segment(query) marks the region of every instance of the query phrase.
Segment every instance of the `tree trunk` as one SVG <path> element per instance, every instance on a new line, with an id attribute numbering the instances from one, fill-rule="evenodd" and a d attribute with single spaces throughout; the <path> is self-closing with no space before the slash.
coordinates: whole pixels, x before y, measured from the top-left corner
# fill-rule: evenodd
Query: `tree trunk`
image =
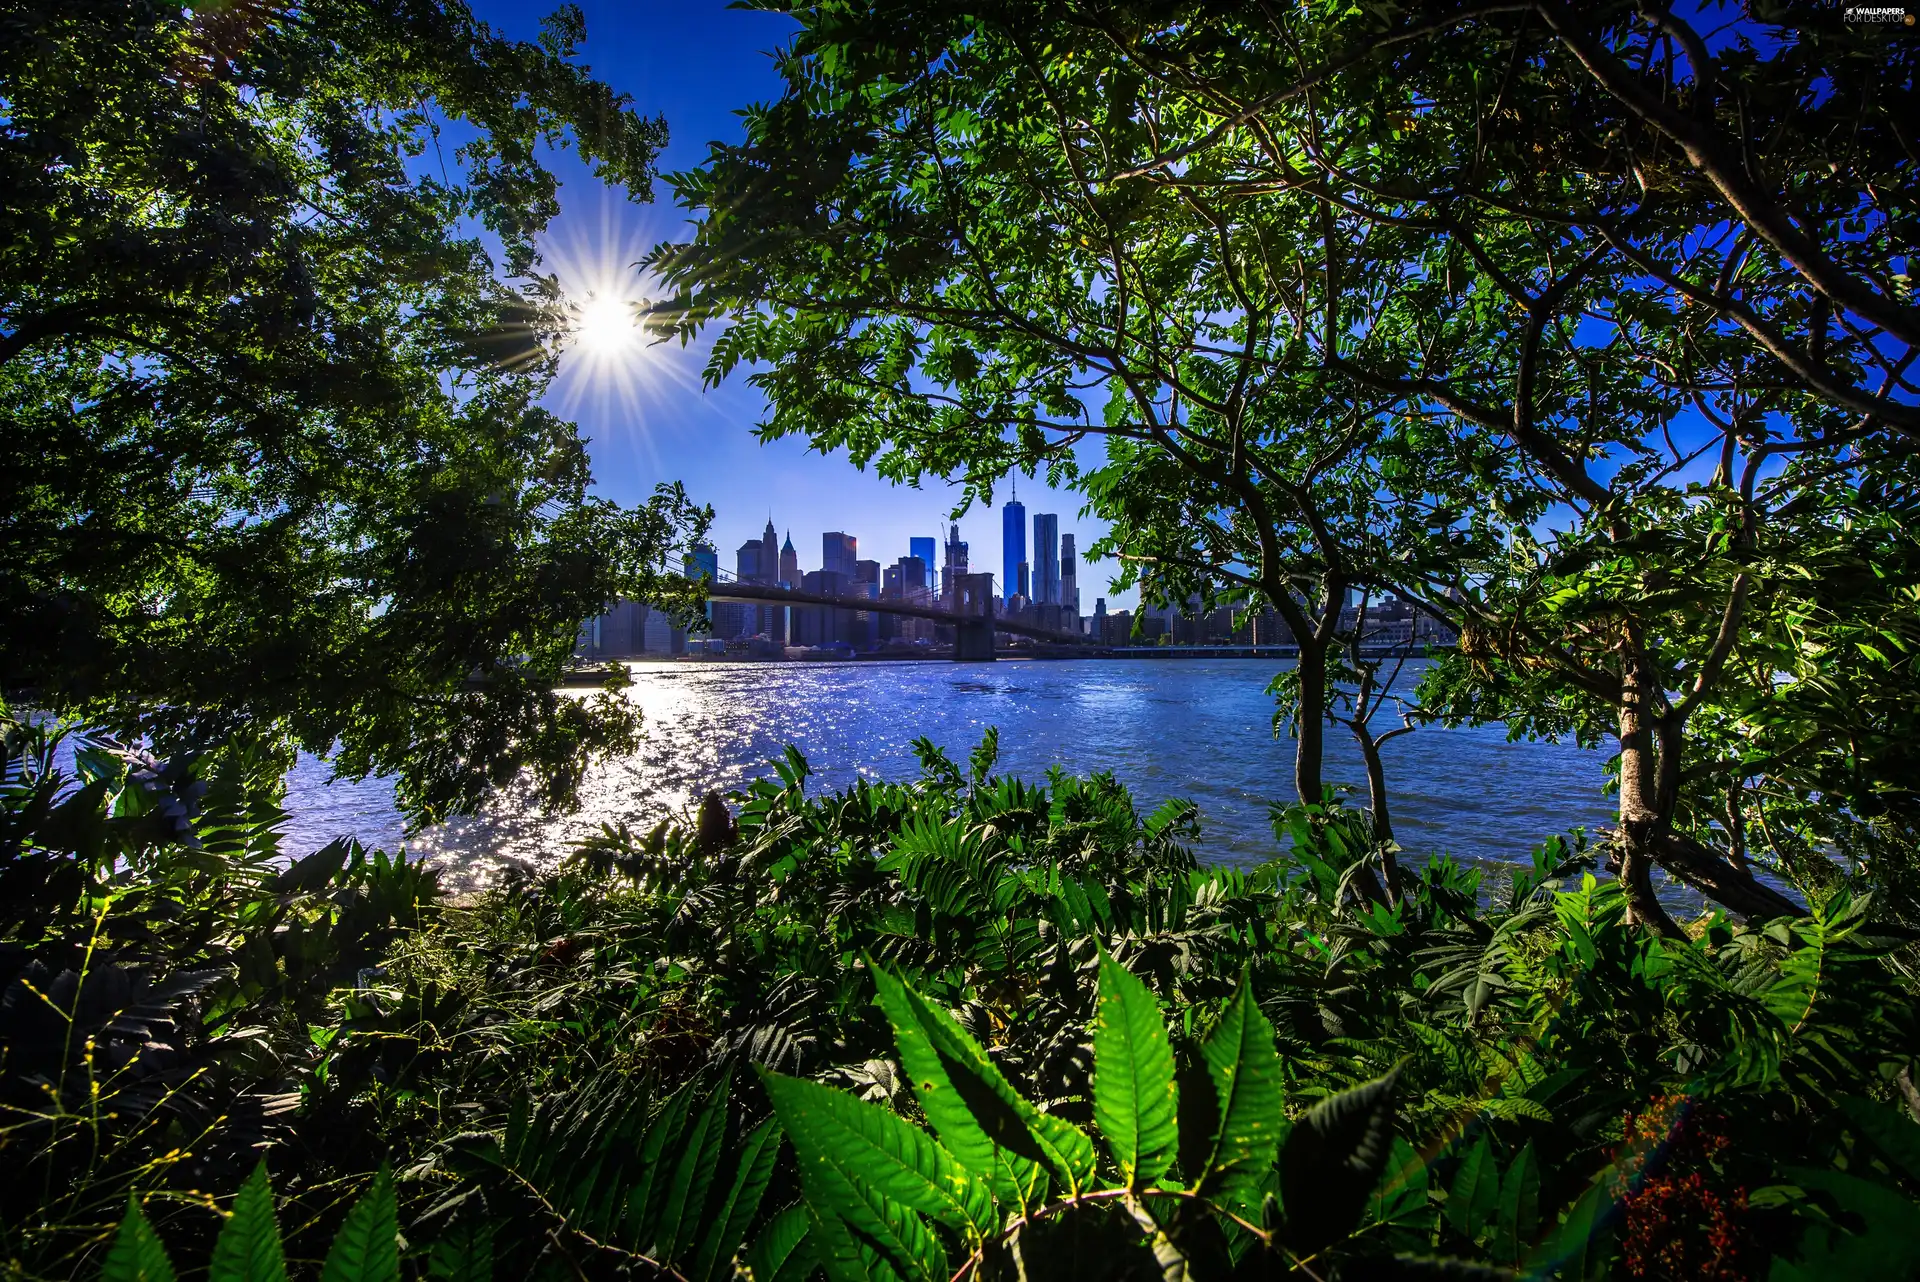
<path id="1" fill-rule="evenodd" d="M 1356 722 L 1354 732 L 1362 753 L 1368 780 L 1370 817 L 1373 842 L 1380 853 L 1385 894 L 1389 903 L 1397 902 L 1400 897 L 1399 874 L 1394 849 L 1388 797 L 1378 740 L 1364 722 Z"/>
<path id="2" fill-rule="evenodd" d="M 1658 806 L 1658 765 L 1653 737 L 1654 713 L 1650 703 L 1658 697 L 1657 678 L 1634 630 L 1630 628 L 1623 665 L 1622 696 L 1617 712 L 1620 749 L 1619 860 L 1618 877 L 1626 898 L 1626 922 L 1671 937 L 1684 936 L 1658 901 L 1651 884 L 1651 872 L 1657 860 L 1656 844 L 1667 823 Z"/>
<path id="3" fill-rule="evenodd" d="M 1295 635 L 1299 651 L 1297 672 L 1300 691 L 1296 722 L 1295 786 L 1299 801 L 1307 805 L 1318 805 L 1323 799 L 1323 764 L 1326 709 L 1325 681 L 1328 644 L 1314 637 Z"/>

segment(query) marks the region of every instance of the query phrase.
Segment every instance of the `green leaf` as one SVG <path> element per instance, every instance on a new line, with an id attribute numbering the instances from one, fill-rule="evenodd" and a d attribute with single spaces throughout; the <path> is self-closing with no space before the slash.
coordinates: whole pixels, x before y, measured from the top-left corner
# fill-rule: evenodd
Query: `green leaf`
<path id="1" fill-rule="evenodd" d="M 1348 1236 L 1358 1224 L 1393 1147 L 1393 1093 L 1398 1066 L 1383 1076 L 1318 1103 L 1295 1123 L 1280 1156 L 1280 1170 L 1286 1241 L 1299 1254 L 1311 1254 Z"/>
<path id="2" fill-rule="evenodd" d="M 1122 1182 L 1131 1187 L 1153 1184 L 1170 1167 L 1178 1147 L 1177 1115 L 1178 1099 L 1171 1046 L 1157 1002 L 1144 984 L 1102 950 L 1099 961 L 1099 994 L 1093 1033 L 1094 1059 L 1094 1119 L 1120 1170 Z"/>
<path id="3" fill-rule="evenodd" d="M 371 1185 L 350 1210 L 329 1251 L 322 1269 L 321 1282 L 399 1282 L 397 1207 L 390 1172 L 383 1166 Z"/>
<path id="4" fill-rule="evenodd" d="M 491 1282 L 494 1259 L 493 1245 L 494 1227 L 491 1219 L 477 1215 L 455 1224 L 433 1242 L 428 1258 L 428 1277 L 439 1282 Z"/>
<path id="5" fill-rule="evenodd" d="M 1275 1050 L 1273 1027 L 1254 1002 L 1245 978 L 1201 1049 L 1218 1100 L 1219 1119 L 1206 1167 L 1196 1185 L 1203 1195 L 1230 1201 L 1245 1199 L 1248 1189 L 1263 1180 L 1272 1168 L 1285 1119 L 1281 1063 Z"/>
<path id="6" fill-rule="evenodd" d="M 1551 1271 L 1567 1282 L 1596 1282 L 1607 1275 L 1611 1234 L 1604 1225 L 1615 1199 L 1611 1181 L 1603 1179 L 1592 1183 L 1569 1210 L 1554 1233 L 1526 1261 L 1530 1269 L 1543 1275 Z"/>
<path id="7" fill-rule="evenodd" d="M 848 1179 L 862 1182 L 883 1196 L 964 1232 L 976 1240 L 992 1233 L 996 1226 L 991 1191 L 956 1162 L 933 1138 L 883 1107 L 820 1084 L 763 1070 L 761 1075 L 775 1110 L 792 1139 L 804 1176 L 822 1162 L 834 1166 Z"/>
<path id="8" fill-rule="evenodd" d="M 1539 1226 L 1540 1171 L 1532 1143 L 1530 1140 L 1517 1154 L 1500 1182 L 1493 1253 L 1502 1263 L 1517 1264 L 1524 1259 Z"/>
<path id="9" fill-rule="evenodd" d="M 878 999 L 894 1028 L 904 1067 L 931 1125 L 950 1154 L 969 1172 L 986 1180 L 997 1198 L 1024 1211 L 1044 1198 L 1048 1170 L 1072 1193 L 1092 1186 L 1095 1165 L 1092 1141 L 1069 1122 L 1040 1114 L 1016 1092 L 973 1039 L 952 1018 L 881 967 L 873 965 Z"/>
<path id="10" fill-rule="evenodd" d="M 742 1144 L 731 1189 L 712 1215 L 706 1236 L 695 1258 L 690 1275 L 696 1282 L 707 1282 L 729 1266 L 735 1252 L 744 1239 L 767 1188 L 784 1134 L 777 1123 L 770 1119 L 754 1130 Z"/>
<path id="11" fill-rule="evenodd" d="M 929 1277 L 914 1264 L 901 1259 L 886 1242 L 854 1227 L 808 1196 L 806 1206 L 811 1218 L 810 1236 L 818 1262 L 830 1282 L 899 1282 L 903 1280 Z M 915 1213 L 895 1205 L 889 1209 L 901 1224 L 917 1225 L 921 1233 L 928 1232 Z"/>
<path id="12" fill-rule="evenodd" d="M 714 1175 L 720 1160 L 720 1150 L 726 1127 L 731 1074 L 724 1074 L 707 1099 L 705 1106 L 695 1115 L 679 1143 L 679 1153 L 664 1198 L 651 1254 L 662 1262 L 678 1260 L 683 1252 L 693 1249 Z"/>
<path id="13" fill-rule="evenodd" d="M 816 1268 L 817 1260 L 811 1235 L 813 1221 L 805 1205 L 795 1205 L 784 1210 L 771 1219 L 745 1253 L 745 1262 L 755 1282 L 800 1282 Z"/>
<path id="14" fill-rule="evenodd" d="M 129 1195 L 126 1213 L 105 1259 L 100 1282 L 174 1282 L 175 1273 L 165 1250 L 137 1201 Z"/>
<path id="15" fill-rule="evenodd" d="M 829 1223 L 823 1236 L 830 1272 L 851 1270 L 861 1263 L 862 1249 L 878 1252 L 904 1276 L 933 1279 L 945 1276 L 945 1250 L 920 1218 L 920 1209 L 966 1221 L 956 1205 L 963 1190 L 951 1180 L 960 1171 L 929 1139 L 885 1110 L 827 1086 L 761 1069 L 761 1079 L 794 1148 L 807 1201 L 818 1219 L 834 1218 L 852 1232 L 844 1235 Z"/>
<path id="16" fill-rule="evenodd" d="M 1429 1165 L 1404 1138 L 1396 1136 L 1382 1180 L 1371 1199 L 1369 1217 L 1372 1222 L 1386 1226 L 1429 1227 Z"/>
<path id="17" fill-rule="evenodd" d="M 1920 1182 L 1920 1126 L 1894 1110 L 1872 1101 L 1856 1097 L 1840 1099 L 1839 1106 L 1856 1129 L 1870 1140 L 1883 1155 L 1910 1178 Z"/>
<path id="18" fill-rule="evenodd" d="M 650 1124 L 640 1144 L 639 1163 L 630 1187 L 624 1190 L 624 1226 L 629 1239 L 637 1243 L 650 1243 L 656 1240 L 661 1208 L 667 1199 L 669 1181 L 666 1176 L 672 1165 L 672 1154 L 682 1151 L 681 1140 L 689 1114 L 697 1098 L 700 1081 L 696 1077 L 677 1089 Z M 578 1186 L 583 1193 L 592 1187 L 589 1180 Z"/>
<path id="19" fill-rule="evenodd" d="M 272 1192 L 266 1165 L 262 1160 L 240 1190 L 215 1245 L 208 1274 L 209 1282 L 285 1282 L 286 1270 L 281 1239 L 275 1218 Z"/>
<path id="20" fill-rule="evenodd" d="M 1477 1242 L 1498 1207 L 1501 1191 L 1499 1176 L 1488 1137 L 1483 1134 L 1477 1142 L 1463 1154 L 1448 1192 L 1445 1215 L 1449 1223 L 1466 1239 Z"/>
<path id="21" fill-rule="evenodd" d="M 1828 1194 L 1842 1211 L 1863 1220 L 1865 1232 L 1856 1234 L 1820 1225 L 1809 1226 L 1801 1243 L 1798 1261 L 1777 1260 L 1771 1277 L 1789 1279 L 1876 1278 L 1911 1277 L 1920 1267 L 1920 1205 L 1895 1190 L 1841 1171 L 1785 1167 L 1782 1173 L 1801 1187 Z"/>

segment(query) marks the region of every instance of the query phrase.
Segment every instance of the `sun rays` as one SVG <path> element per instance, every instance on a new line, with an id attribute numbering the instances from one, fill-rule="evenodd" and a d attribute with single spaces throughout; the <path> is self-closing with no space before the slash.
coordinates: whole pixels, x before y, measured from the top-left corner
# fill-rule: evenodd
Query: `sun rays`
<path id="1" fill-rule="evenodd" d="M 677 393 L 699 390 L 705 346 L 658 342 L 639 322 L 653 283 L 635 266 L 661 237 L 648 211 L 606 196 L 598 212 L 566 220 L 541 246 L 547 269 L 553 272 L 573 314 L 573 326 L 564 348 L 550 403 L 566 417 L 580 420 L 592 438 L 639 451 L 657 470 L 660 463 L 655 435 L 669 424 L 649 422 L 671 404 L 685 399 Z"/>

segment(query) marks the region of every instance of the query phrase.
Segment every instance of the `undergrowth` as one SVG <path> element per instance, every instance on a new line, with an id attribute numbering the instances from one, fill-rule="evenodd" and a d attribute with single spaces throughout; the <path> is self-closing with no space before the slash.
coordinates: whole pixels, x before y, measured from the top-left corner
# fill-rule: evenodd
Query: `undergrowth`
<path id="1" fill-rule="evenodd" d="M 238 742 L 162 763 L 104 742 L 9 720 L 1 805 L 0 1246 L 12 1277 L 635 1277 L 776 1279 L 1485 1276 L 1690 1278 L 1909 1276 L 1920 1262 L 1920 1128 L 1912 1121 L 1913 993 L 1869 897 L 1841 885 L 1793 922 L 1704 918 L 1684 942 L 1627 930 L 1619 894 L 1576 843 L 1552 839 L 1491 905 L 1473 870 L 1442 856 L 1409 873 L 1391 906 L 1362 891 L 1370 855 L 1364 820 L 1332 801 L 1277 816 L 1283 854 L 1251 870 L 1198 865 L 1194 808 L 1173 802 L 1143 817 L 1112 777 L 998 778 L 992 733 L 964 766 L 922 742 L 920 778 L 810 796 L 807 764 L 792 750 L 746 792 L 644 833 L 611 827 L 543 874 L 450 902 L 424 867 L 340 842 L 290 865 L 278 853 L 277 758 Z"/>

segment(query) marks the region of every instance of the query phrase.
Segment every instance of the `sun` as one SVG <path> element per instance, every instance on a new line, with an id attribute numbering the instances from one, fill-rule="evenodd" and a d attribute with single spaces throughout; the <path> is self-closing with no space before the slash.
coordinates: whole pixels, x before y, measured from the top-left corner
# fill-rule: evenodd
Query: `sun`
<path id="1" fill-rule="evenodd" d="M 588 355 L 604 359 L 623 357 L 640 349 L 642 336 L 632 304 L 618 297 L 606 296 L 590 296 L 578 305 L 573 333 L 574 342 Z"/>

